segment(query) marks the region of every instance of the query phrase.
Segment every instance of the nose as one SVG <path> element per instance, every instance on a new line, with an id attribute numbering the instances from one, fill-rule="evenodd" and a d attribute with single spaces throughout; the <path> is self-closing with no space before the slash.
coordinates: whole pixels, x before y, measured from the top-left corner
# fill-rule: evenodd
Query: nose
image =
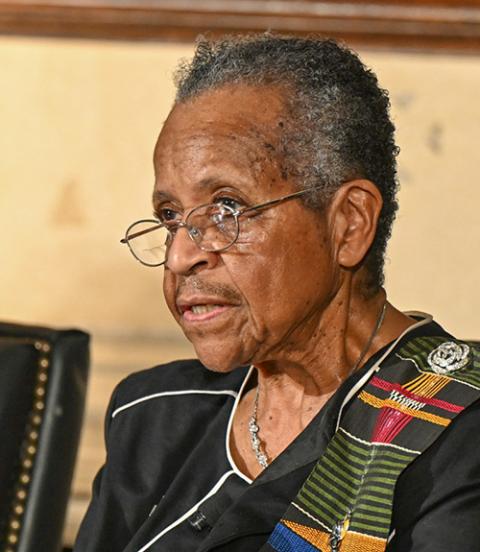
<path id="1" fill-rule="evenodd" d="M 177 230 L 167 251 L 166 261 L 165 265 L 167 269 L 176 274 L 183 275 L 191 274 L 207 268 L 213 268 L 218 261 L 218 253 L 203 251 L 190 237 L 186 228 L 182 227 Z"/>

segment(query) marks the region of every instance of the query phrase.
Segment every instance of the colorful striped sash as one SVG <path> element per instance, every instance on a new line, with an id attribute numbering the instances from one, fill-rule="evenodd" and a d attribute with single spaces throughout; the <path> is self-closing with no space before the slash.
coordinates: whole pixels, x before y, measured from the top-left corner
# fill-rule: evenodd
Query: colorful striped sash
<path id="1" fill-rule="evenodd" d="M 387 545 L 390 529 L 395 484 L 402 471 L 434 442 L 457 415 L 480 397 L 480 351 L 470 344 L 450 340 L 444 337 L 423 337 L 410 340 L 382 363 L 381 367 L 352 400 L 327 448 L 282 519 L 277 525 L 263 551 L 272 550 L 279 552 L 383 552 Z"/>

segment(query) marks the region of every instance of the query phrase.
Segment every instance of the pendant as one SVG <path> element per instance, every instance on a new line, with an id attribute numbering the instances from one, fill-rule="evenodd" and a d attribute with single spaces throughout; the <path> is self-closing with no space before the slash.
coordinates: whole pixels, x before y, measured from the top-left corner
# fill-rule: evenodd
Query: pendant
<path id="1" fill-rule="evenodd" d="M 339 552 L 341 543 L 347 532 L 350 524 L 350 513 L 347 513 L 344 519 L 334 524 L 331 530 L 331 533 L 329 541 L 331 552 Z"/>

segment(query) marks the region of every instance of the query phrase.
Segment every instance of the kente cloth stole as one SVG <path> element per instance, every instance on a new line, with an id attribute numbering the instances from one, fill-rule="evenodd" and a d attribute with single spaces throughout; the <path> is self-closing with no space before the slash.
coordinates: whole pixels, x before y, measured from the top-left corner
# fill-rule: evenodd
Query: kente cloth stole
<path id="1" fill-rule="evenodd" d="M 435 441 L 456 416 L 469 405 L 480 398 L 480 351 L 472 345 L 442 337 L 423 337 L 410 340 L 382 363 L 381 367 L 352 400 L 325 452 L 318 462 L 284 516 L 276 526 L 263 550 L 274 550 L 278 552 L 382 552 L 386 549 L 390 528 L 395 484 L 402 471 Z"/>

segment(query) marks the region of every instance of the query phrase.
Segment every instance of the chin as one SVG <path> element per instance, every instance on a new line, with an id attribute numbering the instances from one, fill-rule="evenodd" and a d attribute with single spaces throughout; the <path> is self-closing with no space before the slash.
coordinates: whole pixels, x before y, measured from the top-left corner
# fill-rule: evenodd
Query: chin
<path id="1" fill-rule="evenodd" d="M 211 356 L 213 355 L 198 353 L 197 351 L 197 356 L 200 361 L 208 370 L 219 373 L 228 373 L 234 370 L 241 365 L 237 363 L 233 363 L 229 362 L 222 358 L 215 358 Z"/>
<path id="2" fill-rule="evenodd" d="M 204 343 L 198 345 L 193 341 L 193 345 L 198 358 L 203 365 L 209 370 L 220 373 L 228 373 L 243 365 L 248 364 L 240 361 L 238 355 L 233 351 L 230 352 L 226 350 L 225 346 L 221 344 L 213 344 L 207 345 Z"/>

